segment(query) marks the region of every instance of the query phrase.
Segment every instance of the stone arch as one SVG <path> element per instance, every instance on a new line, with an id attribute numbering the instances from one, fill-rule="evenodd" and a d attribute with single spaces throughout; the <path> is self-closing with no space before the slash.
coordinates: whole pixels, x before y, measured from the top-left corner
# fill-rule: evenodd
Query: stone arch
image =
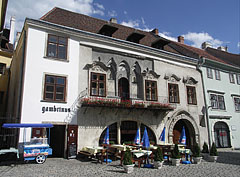
<path id="1" fill-rule="evenodd" d="M 110 69 L 109 79 L 115 80 L 116 78 L 117 69 L 117 65 L 114 59 L 115 58 L 112 58 L 108 61 L 107 65 Z"/>
<path id="2" fill-rule="evenodd" d="M 129 81 L 130 73 L 130 67 L 128 63 L 124 60 L 120 62 L 118 66 L 117 79 L 120 79 L 122 77 L 126 77 Z"/>
<path id="3" fill-rule="evenodd" d="M 195 120 L 194 119 L 187 111 L 183 110 L 178 110 L 180 111 L 175 112 L 171 117 L 167 127 L 168 127 L 168 138 L 170 143 L 173 143 L 173 131 L 174 127 L 179 120 L 186 120 L 191 123 L 192 126 L 195 133 L 195 140 L 198 144 L 200 143 L 200 139 L 199 135 L 200 135 L 198 126 Z"/>
<path id="4" fill-rule="evenodd" d="M 102 143 L 107 127 L 109 127 L 110 134 L 114 132 L 111 132 L 111 128 L 116 133 L 120 133 L 122 132 L 114 129 L 120 127 L 121 129 L 122 122 L 135 122 L 137 126 L 138 125 L 139 125 L 141 129 L 141 137 L 143 134 L 145 126 L 146 127 L 148 131 L 150 141 L 153 140 L 156 144 L 157 142 L 157 138 L 155 129 L 150 125 L 146 122 L 139 121 L 138 119 L 132 118 L 123 118 L 125 119 L 117 120 L 119 121 L 114 120 L 107 122 L 106 126 L 103 126 L 100 132 L 99 133 L 98 141 L 100 145 Z M 115 139 L 119 136 L 117 134 L 115 135 L 112 134 Z M 130 138 L 133 139 L 130 141 L 133 141 L 136 134 L 136 131 L 134 134 L 134 137 Z M 123 135 L 120 135 L 121 139 L 122 142 L 123 140 L 121 136 Z M 110 137 L 110 142 L 112 139 L 112 137 Z M 116 141 L 115 144 L 117 141 L 117 140 L 113 140 Z M 150 138 L 150 137 L 151 136 L 153 138 Z M 133 129 L 128 129 L 131 130 Z"/>

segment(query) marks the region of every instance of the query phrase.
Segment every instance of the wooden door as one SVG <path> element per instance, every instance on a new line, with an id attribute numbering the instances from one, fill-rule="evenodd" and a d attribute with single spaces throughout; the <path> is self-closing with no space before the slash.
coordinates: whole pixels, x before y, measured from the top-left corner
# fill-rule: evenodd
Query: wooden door
<path id="1" fill-rule="evenodd" d="M 181 132 L 178 130 L 174 129 L 173 132 L 173 142 L 174 144 L 178 143 L 181 135 Z"/>
<path id="2" fill-rule="evenodd" d="M 75 158 L 77 154 L 77 148 L 78 132 L 78 125 L 69 125 L 68 128 L 68 133 L 67 138 L 68 136 L 68 143 L 67 141 L 68 147 L 68 158 Z"/>

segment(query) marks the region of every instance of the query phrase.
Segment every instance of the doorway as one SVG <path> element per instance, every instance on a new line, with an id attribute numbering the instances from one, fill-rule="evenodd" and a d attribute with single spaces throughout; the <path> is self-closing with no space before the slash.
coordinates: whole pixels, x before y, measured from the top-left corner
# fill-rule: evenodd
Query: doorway
<path id="1" fill-rule="evenodd" d="M 215 122 L 214 129 L 214 136 L 217 149 L 218 148 L 227 148 L 231 147 L 230 142 L 229 129 L 227 124 L 223 122 L 217 122 L 216 124 Z"/>
<path id="2" fill-rule="evenodd" d="M 183 127 L 184 125 L 186 137 L 186 147 L 189 148 L 193 147 L 193 146 L 195 142 L 195 133 L 192 125 L 188 120 L 184 120 L 182 119 L 178 121 L 175 125 L 173 131 L 173 143 L 178 145 L 179 141 Z"/>
<path id="3" fill-rule="evenodd" d="M 50 146 L 52 149 L 52 157 L 59 157 L 63 158 L 64 156 L 65 139 L 65 130 L 66 126 L 64 125 L 55 125 L 53 126 L 55 127 L 51 128 L 50 133 Z M 49 138 L 49 133 L 47 130 L 47 135 Z"/>
<path id="4" fill-rule="evenodd" d="M 120 78 L 122 79 L 119 79 L 118 83 L 118 87 L 119 97 L 121 97 L 121 100 L 129 100 L 129 83 L 128 79 L 124 78 Z"/>

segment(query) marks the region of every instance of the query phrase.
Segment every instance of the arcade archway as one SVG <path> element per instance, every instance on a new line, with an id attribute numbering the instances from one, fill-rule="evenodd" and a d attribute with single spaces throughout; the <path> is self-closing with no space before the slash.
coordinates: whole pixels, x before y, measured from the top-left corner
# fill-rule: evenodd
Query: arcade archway
<path id="1" fill-rule="evenodd" d="M 147 126 L 145 124 L 139 123 L 135 121 L 123 121 L 120 123 L 114 123 L 110 125 L 109 126 L 109 139 L 110 143 L 118 144 L 118 136 L 120 140 L 120 144 L 127 143 L 133 143 L 137 130 L 138 126 L 140 126 L 140 137 L 142 137 L 144 132 L 145 127 L 146 127 L 148 132 L 149 140 L 152 143 L 156 143 L 156 137 L 154 132 Z M 99 145 L 101 145 L 103 141 L 106 131 L 106 127 L 105 129 L 102 133 L 99 140 Z M 118 126 L 119 125 L 121 126 Z"/>

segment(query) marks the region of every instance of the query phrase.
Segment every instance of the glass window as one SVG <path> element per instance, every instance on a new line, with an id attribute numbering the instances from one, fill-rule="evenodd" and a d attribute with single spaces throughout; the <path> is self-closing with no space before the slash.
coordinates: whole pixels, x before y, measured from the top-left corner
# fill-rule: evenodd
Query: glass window
<path id="1" fill-rule="evenodd" d="M 196 95 L 196 91 L 195 87 L 187 86 L 187 96 L 188 104 L 192 104 L 196 105 L 197 103 Z"/>
<path id="2" fill-rule="evenodd" d="M 240 86 L 240 74 L 237 74 L 236 76 L 237 80 L 237 84 L 239 84 Z"/>
<path id="3" fill-rule="evenodd" d="M 66 77 L 55 76 L 51 75 L 46 75 L 45 78 L 44 99 L 44 100 L 51 101 L 65 101 L 66 89 Z"/>
<path id="4" fill-rule="evenodd" d="M 105 97 L 106 95 L 106 76 L 105 74 L 95 73 L 91 73 L 91 96 L 98 96 Z"/>
<path id="5" fill-rule="evenodd" d="M 215 70 L 215 76 L 216 80 L 221 80 L 220 73 L 220 71 L 219 70 Z"/>
<path id="6" fill-rule="evenodd" d="M 176 84 L 168 84 L 169 94 L 169 102 L 172 103 L 180 103 L 179 96 L 179 92 L 178 85 Z"/>
<path id="7" fill-rule="evenodd" d="M 207 77 L 212 79 L 213 77 L 212 69 L 211 68 L 207 68 Z"/>
<path id="8" fill-rule="evenodd" d="M 146 80 L 145 83 L 145 88 L 146 100 L 151 101 L 157 101 L 157 82 L 155 81 Z"/>
<path id="9" fill-rule="evenodd" d="M 240 111 L 240 97 L 234 97 L 235 110 L 238 111 Z"/>
<path id="10" fill-rule="evenodd" d="M 0 74 L 4 74 L 6 69 L 6 64 L 2 63 L 0 63 Z"/>
<path id="11" fill-rule="evenodd" d="M 224 96 L 222 95 L 210 94 L 210 98 L 212 109 L 217 109 L 224 110 L 226 109 L 225 106 Z"/>
<path id="12" fill-rule="evenodd" d="M 235 83 L 234 76 L 234 74 L 233 73 L 229 73 L 230 84 L 231 83 Z"/>
<path id="13" fill-rule="evenodd" d="M 47 52 L 47 56 L 61 59 L 67 59 L 67 38 L 60 37 L 52 35 L 49 34 L 48 37 Z"/>

